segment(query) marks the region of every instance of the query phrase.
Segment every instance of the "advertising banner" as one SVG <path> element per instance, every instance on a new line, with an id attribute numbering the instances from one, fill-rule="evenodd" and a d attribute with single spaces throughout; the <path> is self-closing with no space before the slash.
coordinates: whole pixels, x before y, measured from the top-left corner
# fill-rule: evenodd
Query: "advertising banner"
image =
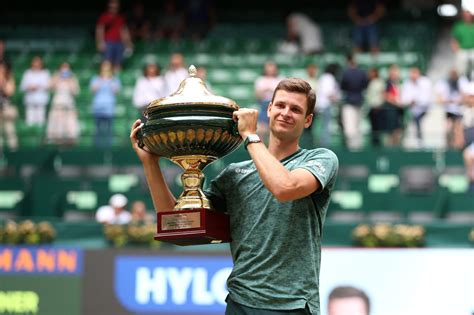
<path id="1" fill-rule="evenodd" d="M 334 287 L 351 285 L 364 290 L 370 298 L 372 307 L 371 315 L 417 315 L 421 314 L 440 315 L 471 315 L 474 311 L 474 249 L 337 249 L 323 249 L 320 286 L 321 315 L 327 314 L 327 299 L 330 292 Z M 89 252 L 86 260 L 83 293 L 84 300 L 83 308 L 84 314 L 153 314 L 186 315 L 199 314 L 216 315 L 225 313 L 226 279 L 231 270 L 232 262 L 230 256 L 196 252 L 180 254 L 176 252 L 158 252 L 130 250 Z"/>
<path id="2" fill-rule="evenodd" d="M 81 282 L 83 257 L 81 249 L 46 247 L 32 247 L 0 246 L 0 315 L 13 314 L 28 314 L 49 315 L 64 314 L 77 315 L 81 314 Z"/>

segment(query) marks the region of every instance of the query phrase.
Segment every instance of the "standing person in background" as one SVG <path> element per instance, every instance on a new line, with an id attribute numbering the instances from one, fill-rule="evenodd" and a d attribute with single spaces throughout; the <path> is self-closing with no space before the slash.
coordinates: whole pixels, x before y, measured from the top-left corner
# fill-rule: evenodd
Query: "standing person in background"
<path id="1" fill-rule="evenodd" d="M 324 72 L 319 79 L 317 84 L 318 88 L 318 100 L 316 106 L 316 119 L 320 121 L 320 128 L 318 134 L 318 138 L 319 146 L 326 147 L 330 145 L 331 139 L 331 125 L 333 112 L 333 108 L 340 99 L 340 92 L 339 85 L 336 78 L 338 69 L 338 64 L 328 64 L 326 67 Z"/>
<path id="2" fill-rule="evenodd" d="M 146 41 L 150 40 L 151 34 L 151 24 L 149 19 L 145 13 L 145 8 L 143 2 L 139 1 L 132 2 L 132 7 L 131 11 L 127 17 L 127 24 L 130 34 L 130 36 L 133 42 L 138 41 Z"/>
<path id="3" fill-rule="evenodd" d="M 77 80 L 68 63 L 64 61 L 61 65 L 57 73 L 54 74 L 50 83 L 50 88 L 54 93 L 48 119 L 47 132 L 47 141 L 51 143 L 71 145 L 75 143 L 79 135 L 79 125 L 77 112 L 75 104 L 75 97 L 79 92 L 79 85 Z"/>
<path id="4" fill-rule="evenodd" d="M 386 88 L 384 80 L 379 77 L 378 68 L 371 68 L 368 73 L 370 81 L 368 85 L 366 96 L 366 101 L 370 109 L 369 113 L 369 117 L 371 125 L 371 139 L 373 147 L 379 147 L 381 144 L 382 133 L 384 129 L 385 119 L 385 112 L 383 108 L 385 88 Z"/>
<path id="5" fill-rule="evenodd" d="M 43 68 L 43 62 L 41 57 L 36 56 L 32 59 L 30 68 L 24 73 L 20 85 L 20 89 L 25 93 L 24 98 L 24 103 L 26 107 L 26 124 L 30 126 L 43 126 L 45 122 L 46 108 L 49 101 L 49 93 L 48 93 L 50 78 L 50 74 L 49 70 Z"/>
<path id="6" fill-rule="evenodd" d="M 99 75 L 93 77 L 90 83 L 90 88 L 93 93 L 92 108 L 92 112 L 94 116 L 96 126 L 95 143 L 96 147 L 107 148 L 112 145 L 113 135 L 113 131 L 112 126 L 113 122 L 113 118 L 115 114 L 116 96 L 119 92 L 121 88 L 120 80 L 113 76 L 112 64 L 106 60 L 100 64 L 100 70 Z"/>
<path id="7" fill-rule="evenodd" d="M 328 300 L 328 315 L 370 315 L 370 302 L 369 298 L 366 293 L 362 290 L 351 286 L 340 286 L 333 288 L 329 295 Z"/>
<path id="8" fill-rule="evenodd" d="M 266 138 L 268 134 L 268 124 L 267 109 L 270 102 L 272 98 L 273 92 L 278 84 L 283 78 L 278 75 L 278 68 L 276 64 L 272 61 L 268 61 L 264 64 L 263 71 L 263 75 L 257 78 L 254 84 L 254 88 L 256 99 L 259 105 L 259 129 L 262 137 Z"/>
<path id="9" fill-rule="evenodd" d="M 212 28 L 216 22 L 216 17 L 215 0 L 186 0 L 185 12 L 185 17 L 186 31 L 190 33 L 191 39 L 195 41 L 199 41 L 203 39 Z"/>
<path id="10" fill-rule="evenodd" d="M 165 85 L 164 80 L 162 76 L 160 76 L 160 70 L 159 66 L 155 63 L 149 63 L 144 66 L 143 74 L 136 82 L 133 94 L 133 102 L 134 106 L 138 109 L 139 115 L 145 122 L 145 118 L 143 115 L 145 110 L 150 103 L 155 100 L 166 96 L 165 93 Z"/>
<path id="11" fill-rule="evenodd" d="M 389 146 L 400 146 L 402 137 L 404 121 L 404 107 L 401 101 L 400 72 L 399 67 L 394 64 L 389 67 L 389 72 L 385 90 L 385 103 L 384 108 L 386 121 L 384 129 L 388 132 L 388 142 Z"/>
<path id="12" fill-rule="evenodd" d="M 354 51 L 356 53 L 364 51 L 367 49 L 373 54 L 377 54 L 379 51 L 379 37 L 377 23 L 385 13 L 385 3 L 381 0 L 351 0 L 347 11 L 350 18 L 354 25 L 353 33 Z"/>
<path id="13" fill-rule="evenodd" d="M 119 13 L 120 3 L 118 0 L 109 0 L 107 6 L 107 11 L 101 14 L 96 24 L 96 38 L 97 50 L 103 54 L 103 60 L 109 60 L 112 64 L 115 72 L 120 71 L 122 66 L 124 53 L 131 54 L 133 47 L 128 27 L 127 27 L 125 18 Z"/>
<path id="14" fill-rule="evenodd" d="M 164 75 L 165 87 L 165 96 L 168 96 L 177 91 L 178 88 L 182 81 L 188 77 L 188 71 L 185 66 L 184 56 L 180 53 L 173 53 L 170 57 L 170 62 L 167 70 Z"/>
<path id="15" fill-rule="evenodd" d="M 461 11 L 461 19 L 455 23 L 452 29 L 451 47 L 455 54 L 455 66 L 459 74 L 467 74 L 471 80 L 474 79 L 474 17 L 472 13 L 465 9 Z"/>
<path id="16" fill-rule="evenodd" d="M 16 150 L 18 147 L 18 141 L 15 128 L 15 121 L 18 116 L 18 109 L 11 103 L 10 98 L 14 93 L 16 88 L 14 77 L 11 74 L 9 66 L 4 62 L 0 61 L 0 150 L 3 146 L 3 140 L 5 134 L 5 139 L 10 150 Z"/>
<path id="17" fill-rule="evenodd" d="M 412 118 L 415 124 L 417 141 L 416 146 L 419 147 L 424 147 L 423 139 L 422 126 L 421 127 L 422 120 L 431 104 L 433 95 L 432 94 L 432 85 L 430 80 L 426 77 L 421 75 L 420 69 L 417 67 L 412 67 L 409 71 L 409 78 L 403 82 L 401 96 L 402 104 L 409 108 Z"/>
<path id="18" fill-rule="evenodd" d="M 447 140 L 446 142 L 448 147 L 453 148 L 461 149 L 463 145 L 462 134 L 462 95 L 463 87 L 468 84 L 467 78 L 463 76 L 459 76 L 457 70 L 453 68 L 449 73 L 449 77 L 445 80 L 441 80 L 436 84 L 435 89 L 436 95 L 439 103 L 443 105 L 446 115 L 447 126 L 446 131 Z"/>
<path id="19" fill-rule="evenodd" d="M 343 72 L 340 85 L 341 89 L 344 94 L 344 105 L 342 106 L 341 115 L 342 125 L 347 147 L 352 150 L 357 150 L 362 148 L 363 144 L 363 140 L 361 128 L 362 117 L 362 113 L 361 109 L 364 101 L 363 94 L 364 90 L 367 88 L 368 80 L 366 73 L 358 67 L 352 54 L 347 55 L 347 67 Z"/>
<path id="20" fill-rule="evenodd" d="M 165 0 L 161 9 L 161 14 L 159 15 L 157 23 L 156 36 L 158 40 L 166 39 L 175 42 L 179 42 L 181 39 L 185 30 L 185 21 L 184 16 L 177 4 L 176 0 Z"/>
<path id="21" fill-rule="evenodd" d="M 300 43 L 301 52 L 307 55 L 313 54 L 321 52 L 324 48 L 322 36 L 319 26 L 314 22 L 306 15 L 302 13 L 291 13 L 287 18 L 287 30 L 288 34 L 287 38 L 290 40 L 296 39 Z"/>

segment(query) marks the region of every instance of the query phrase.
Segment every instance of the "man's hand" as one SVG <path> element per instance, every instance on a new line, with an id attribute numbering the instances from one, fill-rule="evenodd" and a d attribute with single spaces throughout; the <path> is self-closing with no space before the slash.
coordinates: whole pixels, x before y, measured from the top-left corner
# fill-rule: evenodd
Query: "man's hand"
<path id="1" fill-rule="evenodd" d="M 258 111 L 254 109 L 242 108 L 233 112 L 233 119 L 238 123 L 238 130 L 240 135 L 244 140 L 250 134 L 255 134 L 257 131 L 258 115 Z"/>
<path id="2" fill-rule="evenodd" d="M 157 163 L 160 157 L 148 151 L 143 149 L 138 146 L 137 132 L 141 129 L 142 125 L 140 119 L 137 119 L 133 124 L 131 130 L 130 138 L 132 145 L 132 146 L 140 160 L 143 164 L 148 163 Z"/>

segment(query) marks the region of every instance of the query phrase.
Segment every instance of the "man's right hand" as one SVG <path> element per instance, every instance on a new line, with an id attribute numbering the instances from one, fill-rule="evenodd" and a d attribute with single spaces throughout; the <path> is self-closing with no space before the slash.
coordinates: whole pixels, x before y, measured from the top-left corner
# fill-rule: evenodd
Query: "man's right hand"
<path id="1" fill-rule="evenodd" d="M 156 163 L 158 162 L 160 157 L 157 155 L 150 152 L 145 148 L 145 149 L 140 148 L 138 145 L 137 132 L 141 129 L 142 125 L 141 120 L 137 119 L 133 124 L 131 129 L 130 138 L 132 145 L 132 147 L 135 151 L 140 160 L 143 164 L 148 163 Z"/>

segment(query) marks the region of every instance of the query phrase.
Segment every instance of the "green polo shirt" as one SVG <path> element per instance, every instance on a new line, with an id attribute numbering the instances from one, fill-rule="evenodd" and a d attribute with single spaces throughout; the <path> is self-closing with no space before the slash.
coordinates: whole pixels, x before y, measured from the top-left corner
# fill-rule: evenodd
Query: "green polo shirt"
<path id="1" fill-rule="evenodd" d="M 453 27 L 452 31 L 452 35 L 459 43 L 461 49 L 473 49 L 474 47 L 474 23 L 466 23 L 463 21 L 457 21 Z"/>
<path id="2" fill-rule="evenodd" d="M 234 264 L 233 270 L 227 282 L 230 297 L 236 302 L 250 307 L 273 310 L 286 310 L 304 308 L 307 304 L 313 314 L 320 314 L 319 279 L 322 229 L 338 169 L 338 160 L 335 154 L 327 149 L 317 149 L 309 150 L 301 149 L 280 162 L 290 171 L 299 168 L 305 169 L 312 173 L 321 183 L 321 188 L 309 196 L 293 201 L 279 202 L 264 185 L 252 160 L 230 165 L 212 181 L 206 192 L 215 209 L 225 211 L 229 214 L 232 241 L 230 245 Z"/>

